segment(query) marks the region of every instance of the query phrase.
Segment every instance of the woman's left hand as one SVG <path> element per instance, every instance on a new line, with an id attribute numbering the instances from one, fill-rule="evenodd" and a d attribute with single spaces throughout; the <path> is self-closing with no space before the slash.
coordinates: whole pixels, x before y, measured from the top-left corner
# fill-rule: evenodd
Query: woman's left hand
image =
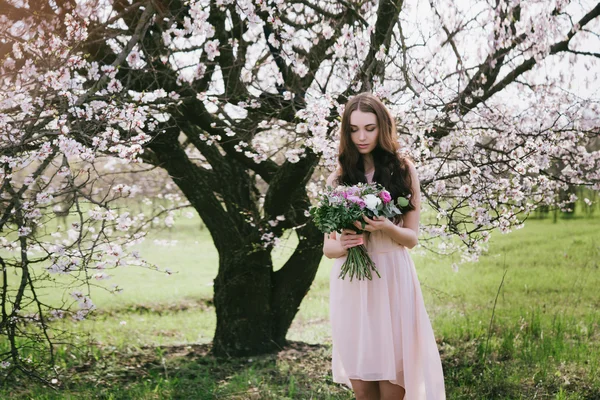
<path id="1" fill-rule="evenodd" d="M 384 216 L 379 217 L 375 216 L 371 219 L 363 215 L 363 218 L 366 223 L 364 229 L 359 221 L 355 221 L 354 224 L 357 228 L 367 231 L 372 232 L 384 229 L 387 226 L 392 223 L 389 219 Z"/>

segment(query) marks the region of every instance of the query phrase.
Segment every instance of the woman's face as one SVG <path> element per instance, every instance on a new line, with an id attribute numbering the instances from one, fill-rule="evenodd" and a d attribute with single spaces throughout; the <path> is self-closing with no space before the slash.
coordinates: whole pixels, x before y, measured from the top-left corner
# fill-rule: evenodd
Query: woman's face
<path id="1" fill-rule="evenodd" d="M 375 149 L 378 141 L 378 130 L 376 114 L 367 112 L 367 113 L 357 110 L 352 111 L 350 118 L 351 139 L 361 154 L 368 154 Z"/>

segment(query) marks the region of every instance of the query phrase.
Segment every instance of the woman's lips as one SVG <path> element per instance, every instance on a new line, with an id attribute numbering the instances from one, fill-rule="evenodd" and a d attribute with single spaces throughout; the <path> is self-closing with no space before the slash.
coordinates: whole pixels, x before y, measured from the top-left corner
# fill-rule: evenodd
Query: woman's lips
<path id="1" fill-rule="evenodd" d="M 367 144 L 358 144 L 357 146 L 362 149 L 368 148 L 369 145 Z"/>

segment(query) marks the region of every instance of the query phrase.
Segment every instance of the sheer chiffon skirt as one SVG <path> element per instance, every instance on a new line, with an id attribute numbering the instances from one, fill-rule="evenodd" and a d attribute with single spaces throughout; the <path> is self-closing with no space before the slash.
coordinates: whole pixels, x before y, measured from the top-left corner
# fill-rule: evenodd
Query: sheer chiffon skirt
<path id="1" fill-rule="evenodd" d="M 350 379 L 369 381 L 387 380 L 406 389 L 406 400 L 444 400 L 445 396 L 443 373 L 439 353 L 430 321 L 425 308 L 419 283 L 414 264 L 406 248 L 394 242 L 381 231 L 370 233 L 366 245 L 369 252 L 382 278 L 373 273 L 373 280 L 350 280 L 347 275 L 344 280 L 338 278 L 345 256 L 335 260 L 330 274 L 330 318 L 332 330 L 332 372 L 334 381 L 352 388 Z"/>

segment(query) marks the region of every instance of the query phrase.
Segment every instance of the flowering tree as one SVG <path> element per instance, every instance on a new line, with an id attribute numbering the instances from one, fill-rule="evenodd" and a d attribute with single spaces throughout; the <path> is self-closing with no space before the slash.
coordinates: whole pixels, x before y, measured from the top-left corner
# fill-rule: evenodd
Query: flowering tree
<path id="1" fill-rule="evenodd" d="M 570 185 L 585 185 L 596 191 L 600 189 L 600 153 L 592 140 L 598 137 L 599 107 L 596 90 L 600 4 L 592 2 L 498 0 L 459 2 L 440 0 L 425 4 L 415 1 L 208 0 L 176 1 L 3 1 L 0 19 L 1 93 L 0 131 L 2 154 L 2 246 L 10 255 L 0 259 L 4 271 L 1 332 L 15 339 L 26 318 L 44 333 L 53 308 L 35 299 L 35 286 L 51 275 L 32 275 L 34 262 L 51 261 L 50 273 L 63 272 L 89 281 L 89 275 L 71 273 L 130 261 L 151 267 L 125 246 L 143 237 L 146 217 L 113 211 L 110 200 L 130 194 L 130 187 L 117 182 L 107 198 L 94 191 L 94 165 L 100 157 L 110 156 L 129 163 L 144 163 L 165 169 L 186 199 L 173 207 L 193 206 L 209 229 L 220 257 L 219 271 L 214 283 L 217 326 L 213 343 L 214 354 L 245 355 L 271 351 L 284 344 L 287 331 L 314 278 L 322 255 L 322 235 L 309 220 L 307 212 L 322 170 L 335 167 L 340 114 L 347 99 L 365 89 L 378 95 L 397 117 L 402 148 L 416 159 L 422 192 L 434 218 L 423 223 L 423 246 L 444 253 L 461 250 L 467 260 L 478 257 L 494 228 L 507 233 L 539 205 L 566 207 L 559 194 Z M 49 225 L 46 216 L 53 199 L 74 191 L 85 205 L 78 209 L 80 220 L 61 241 L 41 241 L 31 228 Z M 299 238 L 297 248 L 281 269 L 274 272 L 270 255 L 280 236 L 293 229 Z M 24 368 L 16 340 L 0 358 L 14 367 Z M 80 307 L 77 319 L 94 307 L 84 292 L 72 294 Z M 19 271 L 20 286 L 14 292 L 6 274 L 10 267 Z M 38 307 L 31 317 L 19 312 L 31 301 Z M 36 167 L 22 180 L 14 178 L 29 164 Z M 55 178 L 67 179 L 57 190 L 45 182 Z M 34 193 L 30 186 L 41 179 L 45 183 Z M 29 249 L 46 254 L 30 260 Z M 75 172 L 70 165 L 75 158 L 81 165 Z"/>
<path id="2" fill-rule="evenodd" d="M 101 282 L 111 277 L 108 270 L 127 265 L 157 269 L 129 248 L 144 239 L 148 216 L 119 211 L 114 205 L 119 199 L 130 197 L 137 188 L 111 178 L 110 164 L 115 160 L 135 164 L 144 145 L 150 138 L 140 128 L 157 124 L 151 114 L 160 111 L 161 105 L 144 105 L 132 98 L 115 78 L 117 70 L 138 39 L 130 39 L 112 65 L 86 60 L 81 46 L 89 37 L 89 22 L 79 14 L 91 11 L 87 6 L 76 7 L 75 2 L 58 7 L 54 2 L 30 4 L 3 2 L 0 6 L 3 12 L 0 18 L 0 53 L 2 57 L 0 92 L 0 232 L 0 270 L 2 276 L 0 333 L 6 338 L 0 347 L 0 378 L 7 378 L 17 370 L 45 381 L 54 364 L 56 345 L 73 342 L 72 333 L 51 322 L 65 318 L 83 320 L 95 307 L 89 295 L 91 286 L 98 286 L 114 292 L 121 290 L 117 284 L 107 287 Z M 72 209 L 71 223 L 67 226 L 55 219 L 65 204 Z M 58 301 L 50 301 L 42 293 L 49 287 L 62 294 Z M 172 209 L 183 205 L 174 197 Z M 113 158 L 106 163 L 102 158 L 109 155 Z"/>

